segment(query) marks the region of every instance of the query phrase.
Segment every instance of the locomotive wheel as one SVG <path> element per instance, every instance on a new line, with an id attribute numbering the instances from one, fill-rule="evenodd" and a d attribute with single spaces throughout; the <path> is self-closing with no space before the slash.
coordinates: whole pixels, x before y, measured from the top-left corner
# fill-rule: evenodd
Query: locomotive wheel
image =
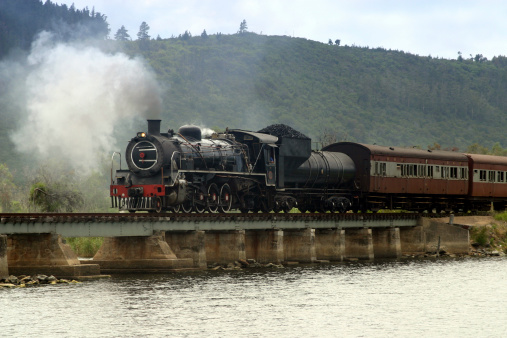
<path id="1" fill-rule="evenodd" d="M 162 207 L 163 205 L 161 197 L 157 196 L 159 197 L 156 197 L 154 202 L 155 208 L 155 212 L 157 213 L 161 213 L 162 211 Z"/>
<path id="2" fill-rule="evenodd" d="M 185 201 L 185 202 L 181 204 L 181 211 L 184 213 L 191 213 L 192 211 L 192 203 L 189 201 Z"/>
<path id="3" fill-rule="evenodd" d="M 261 203 L 261 212 L 264 213 L 269 213 L 271 211 L 268 205 L 269 205 L 269 202 L 266 200 L 262 200 Z"/>
<path id="4" fill-rule="evenodd" d="M 218 211 L 219 197 L 220 193 L 216 184 L 214 183 L 213 183 L 209 186 L 208 191 L 208 199 L 207 208 L 210 213 L 217 213 Z"/>
<path id="5" fill-rule="evenodd" d="M 232 192 L 230 187 L 227 183 L 222 186 L 220 190 L 219 211 L 224 213 L 229 211 L 231 210 L 232 202 Z"/>
<path id="6" fill-rule="evenodd" d="M 204 213 L 204 212 L 206 209 L 206 200 L 204 195 L 201 191 L 194 196 L 197 196 L 198 200 L 194 200 L 194 210 L 198 213 Z"/>
<path id="7" fill-rule="evenodd" d="M 174 206 L 172 207 L 172 211 L 176 213 L 180 212 L 181 206 L 179 205 Z"/>

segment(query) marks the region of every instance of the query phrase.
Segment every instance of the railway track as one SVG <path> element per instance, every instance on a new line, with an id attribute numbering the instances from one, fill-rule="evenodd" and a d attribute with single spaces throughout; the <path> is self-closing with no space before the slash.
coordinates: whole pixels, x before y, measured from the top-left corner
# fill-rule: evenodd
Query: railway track
<path id="1" fill-rule="evenodd" d="M 83 223 L 84 222 L 104 223 L 111 222 L 134 222 L 138 221 L 147 222 L 184 222 L 193 221 L 197 222 L 202 221 L 243 221 L 248 220 L 263 221 L 305 221 L 356 220 L 365 220 L 369 221 L 382 220 L 393 220 L 414 219 L 422 217 L 432 218 L 449 217 L 451 214 L 403 213 L 347 213 L 343 214 L 335 213 L 206 213 L 202 214 L 190 213 L 164 213 L 160 214 L 146 213 L 32 213 L 0 213 L 0 224 L 11 223 L 23 223 L 40 222 L 44 223 L 75 222 Z M 487 215 L 487 212 L 469 214 L 453 214 L 456 216 L 479 216 Z"/>

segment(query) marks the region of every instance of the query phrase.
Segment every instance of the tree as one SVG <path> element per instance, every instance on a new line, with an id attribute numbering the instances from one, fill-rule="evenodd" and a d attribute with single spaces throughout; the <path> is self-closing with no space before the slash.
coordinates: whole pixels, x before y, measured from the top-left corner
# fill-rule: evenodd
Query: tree
<path id="1" fill-rule="evenodd" d="M 12 196 L 15 189 L 15 186 L 13 182 L 13 177 L 9 170 L 7 166 L 3 164 L 0 164 L 0 205 L 2 212 L 10 212 L 11 200 Z"/>
<path id="2" fill-rule="evenodd" d="M 190 32 L 186 30 L 182 36 L 180 33 L 179 37 L 180 39 L 185 40 L 189 40 L 192 36 Z"/>
<path id="3" fill-rule="evenodd" d="M 64 170 L 58 169 L 52 166 L 41 166 L 38 169 L 30 189 L 30 202 L 42 212 L 72 212 L 83 206 L 83 197 L 82 193 L 76 184 L 78 180 L 73 171 Z"/>
<path id="4" fill-rule="evenodd" d="M 460 62 L 462 62 L 464 60 L 462 56 L 462 54 L 459 50 L 458 52 L 458 56 L 457 60 Z"/>
<path id="5" fill-rule="evenodd" d="M 150 39 L 150 35 L 148 33 L 150 28 L 148 24 L 147 23 L 143 21 L 141 25 L 140 26 L 139 31 L 137 34 L 138 40 L 148 40 Z"/>
<path id="6" fill-rule="evenodd" d="M 120 41 L 127 41 L 131 40 L 131 38 L 124 26 L 122 25 L 120 29 L 119 28 L 115 35 L 115 40 Z"/>
<path id="7" fill-rule="evenodd" d="M 333 45 L 333 43 L 332 39 L 329 39 L 328 42 L 329 45 Z"/>
<path id="8" fill-rule="evenodd" d="M 243 20 L 240 24 L 239 33 L 241 34 L 247 32 L 248 27 L 247 24 L 246 20 Z"/>
<path id="9" fill-rule="evenodd" d="M 340 39 L 336 39 L 335 41 L 335 45 L 339 46 L 341 41 Z"/>
<path id="10" fill-rule="evenodd" d="M 203 30 L 202 34 L 201 32 L 201 37 L 203 38 L 207 38 L 208 36 L 206 30 Z"/>

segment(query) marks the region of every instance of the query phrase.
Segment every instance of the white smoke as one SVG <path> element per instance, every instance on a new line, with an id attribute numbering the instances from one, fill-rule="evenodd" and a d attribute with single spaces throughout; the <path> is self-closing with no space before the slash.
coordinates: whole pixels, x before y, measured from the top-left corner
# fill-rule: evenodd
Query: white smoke
<path id="1" fill-rule="evenodd" d="M 159 118 L 161 111 L 161 91 L 153 73 L 140 58 L 133 59 L 122 53 L 108 54 L 95 47 L 75 44 L 52 42 L 51 33 L 42 33 L 33 45 L 27 60 L 27 72 L 25 76 L 25 102 L 27 118 L 19 124 L 23 127 L 12 133 L 11 138 L 19 151 L 36 155 L 43 159 L 67 160 L 74 168 L 87 171 L 96 167 L 104 153 L 116 148 L 113 133 L 115 126 L 122 122 L 136 118 Z"/>

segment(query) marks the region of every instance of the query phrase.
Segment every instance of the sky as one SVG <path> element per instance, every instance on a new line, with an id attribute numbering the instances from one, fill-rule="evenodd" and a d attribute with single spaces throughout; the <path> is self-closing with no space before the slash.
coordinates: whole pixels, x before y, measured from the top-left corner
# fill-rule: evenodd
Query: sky
<path id="1" fill-rule="evenodd" d="M 154 37 L 169 38 L 188 31 L 193 35 L 200 35 L 205 29 L 208 34 L 233 34 L 237 32 L 242 21 L 246 20 L 249 32 L 267 35 L 285 35 L 323 42 L 340 40 L 342 45 L 399 50 L 422 56 L 442 57 L 448 59 L 456 59 L 460 51 L 465 59 L 480 54 L 490 59 L 494 56 L 507 55 L 505 40 L 507 35 L 507 1 L 493 0 L 473 1 L 463 0 L 259 0 L 65 0 L 54 0 L 59 4 L 75 5 L 77 9 L 89 8 L 106 15 L 111 30 L 110 39 L 123 24 L 134 41 L 143 21 L 150 25 L 149 36 Z"/>

